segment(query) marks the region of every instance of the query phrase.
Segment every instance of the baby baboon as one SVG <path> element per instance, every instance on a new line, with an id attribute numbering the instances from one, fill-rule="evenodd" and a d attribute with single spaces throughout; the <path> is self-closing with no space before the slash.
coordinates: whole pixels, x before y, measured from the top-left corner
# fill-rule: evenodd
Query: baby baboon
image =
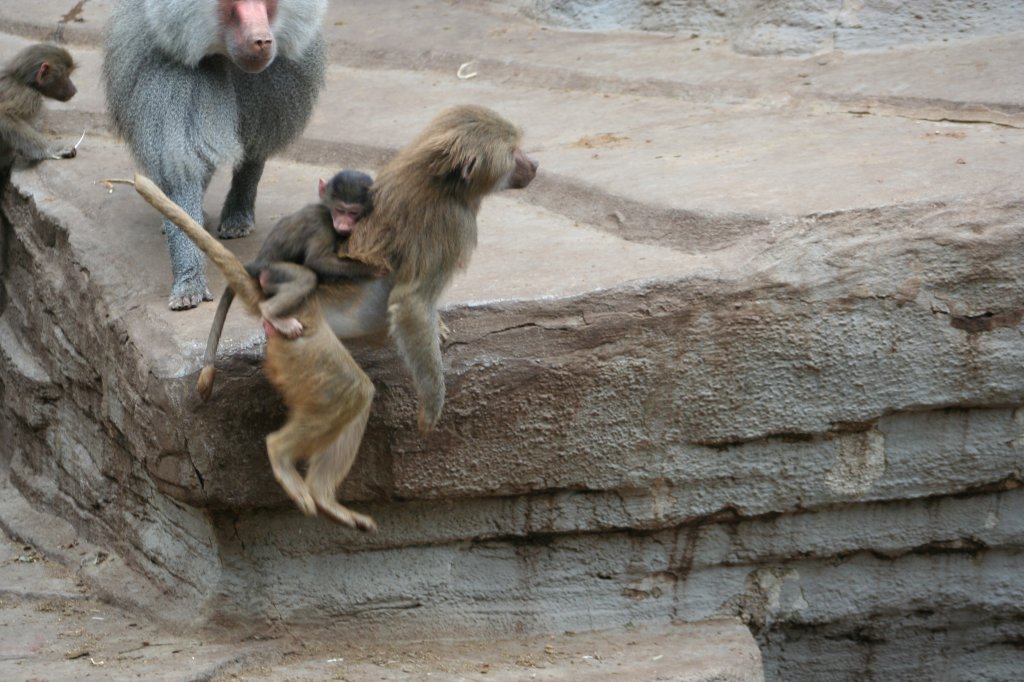
<path id="1" fill-rule="evenodd" d="M 0 75 L 0 166 L 5 184 L 16 156 L 32 163 L 47 159 L 73 158 L 77 155 L 75 146 L 55 145 L 37 132 L 32 125 L 42 107 L 42 98 L 46 97 L 64 102 L 69 100 L 78 92 L 70 77 L 75 65 L 70 54 L 60 46 L 48 44 L 35 44 L 20 51 L 8 64 Z"/>
<path id="2" fill-rule="evenodd" d="M 276 267 L 271 290 L 263 289 L 269 297 L 258 303 L 261 313 L 277 332 L 293 339 L 302 332 L 300 320 L 286 315 L 299 306 L 315 289 L 318 282 L 331 282 L 341 279 L 360 279 L 383 275 L 384 269 L 345 257 L 346 243 L 356 222 L 373 209 L 370 188 L 373 178 L 359 171 L 343 170 L 327 181 L 321 179 L 319 185 L 320 202 L 308 205 L 295 213 L 280 220 L 267 237 L 256 257 L 246 268 L 254 279 L 274 264 L 289 263 L 305 267 Z M 204 401 L 211 395 L 215 374 L 215 361 L 219 340 L 235 293 L 228 285 L 221 299 L 214 317 L 208 339 L 204 365 L 196 388 Z"/>
<path id="3" fill-rule="evenodd" d="M 386 274 L 386 267 L 377 267 L 347 257 L 347 241 L 356 223 L 372 210 L 371 179 L 366 173 L 344 169 L 327 181 L 319 179 L 320 203 L 309 206 L 292 220 L 282 221 L 269 235 L 255 261 L 246 268 L 255 275 L 277 262 L 298 263 L 306 268 L 290 268 L 287 282 L 280 269 L 273 279 L 272 294 L 265 285 L 262 290 L 270 297 L 259 304 L 264 317 L 278 332 L 290 338 L 298 336 L 302 330 L 296 319 L 283 317 L 314 291 L 318 282 L 331 282 L 341 279 L 367 278 Z"/>

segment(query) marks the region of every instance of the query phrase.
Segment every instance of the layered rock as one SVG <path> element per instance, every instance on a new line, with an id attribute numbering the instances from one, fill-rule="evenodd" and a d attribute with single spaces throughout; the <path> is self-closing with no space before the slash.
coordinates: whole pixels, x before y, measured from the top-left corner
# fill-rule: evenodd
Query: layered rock
<path id="1" fill-rule="evenodd" d="M 481 249 L 445 299 L 447 406 L 436 434 L 416 434 L 411 384 L 390 347 L 354 349 L 378 388 L 366 440 L 341 497 L 375 516 L 382 531 L 367 537 L 298 515 L 269 474 L 261 439 L 284 415 L 259 371 L 262 332 L 240 314 L 229 319 L 213 401 L 201 404 L 193 390 L 212 305 L 185 314 L 165 311 L 166 256 L 156 217 L 128 188 L 95 183 L 131 173 L 127 154 L 98 130 L 76 160 L 21 173 L 5 207 L 14 223 L 5 309 L 0 317 L 0 382 L 7 494 L 24 496 L 37 513 L 61 517 L 109 558 L 84 557 L 83 574 L 117 598 L 126 575 L 145 578 L 137 604 L 181 621 L 335 623 L 372 635 L 447 636 L 596 629 L 729 617 L 743 619 L 760 640 L 769 677 L 819 679 L 875 670 L 906 679 L 976 674 L 1001 680 L 1020 661 L 1022 453 L 1024 231 L 1022 103 L 1007 88 L 1023 78 L 1004 58 L 1020 48 L 1019 36 L 877 54 L 757 61 L 679 37 L 545 32 L 511 15 L 448 7 L 424 14 L 352 2 L 362 13 L 332 7 L 332 45 L 339 60 L 305 141 L 269 167 L 261 189 L 257 237 L 229 245 L 246 259 L 273 221 L 337 166 L 372 167 L 444 104 L 470 99 L 496 107 L 527 128 L 527 148 L 543 165 L 533 188 L 491 199 L 481 215 Z M 50 120 L 65 133 L 99 112 L 88 97 Z M 445 51 L 409 27 L 418 21 L 453 30 Z M 43 533 L 25 510 L 0 520 L 22 534 Z M 976 74 L 959 93 L 935 64 Z M 460 83 L 453 67 L 477 57 L 482 76 Z M 98 54 L 82 45 L 83 78 L 94 78 Z M 466 25 L 493 36 L 487 47 L 468 42 Z M 225 188 L 220 177 L 207 197 L 211 216 Z"/>

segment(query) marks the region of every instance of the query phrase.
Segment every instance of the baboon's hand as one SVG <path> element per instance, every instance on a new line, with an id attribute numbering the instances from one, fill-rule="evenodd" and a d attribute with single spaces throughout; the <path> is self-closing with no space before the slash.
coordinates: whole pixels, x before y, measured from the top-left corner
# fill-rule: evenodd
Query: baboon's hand
<path id="1" fill-rule="evenodd" d="M 75 158 L 77 155 L 77 149 L 74 145 L 66 148 L 55 150 L 51 155 L 51 159 L 66 159 Z"/>
<path id="2" fill-rule="evenodd" d="M 303 326 L 299 320 L 295 318 L 277 318 L 268 320 L 275 327 L 280 334 L 289 339 L 295 339 L 302 335 L 303 330 Z"/>
<path id="3" fill-rule="evenodd" d="M 289 339 L 295 339 L 302 335 L 303 330 L 303 326 L 297 318 L 291 317 L 277 317 L 271 314 L 267 306 L 267 300 L 260 302 L 259 307 L 264 319 L 264 328 L 268 330 L 268 335 L 270 335 L 268 327 L 272 327 L 274 331 Z"/>
<path id="4" fill-rule="evenodd" d="M 444 402 L 444 396 L 443 392 L 438 396 L 431 396 L 421 397 L 417 420 L 420 433 L 424 435 L 432 431 L 435 427 L 440 417 Z"/>

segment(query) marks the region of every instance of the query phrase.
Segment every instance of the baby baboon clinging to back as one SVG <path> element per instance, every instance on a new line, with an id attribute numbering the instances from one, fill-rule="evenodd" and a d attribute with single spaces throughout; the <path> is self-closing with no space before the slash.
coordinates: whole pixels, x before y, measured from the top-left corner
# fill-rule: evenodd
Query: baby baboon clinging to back
<path id="1" fill-rule="evenodd" d="M 289 315 L 314 291 L 318 282 L 330 282 L 339 279 L 359 279 L 383 275 L 385 270 L 344 257 L 347 241 L 356 223 L 372 210 L 370 191 L 372 178 L 364 173 L 345 169 L 333 176 L 330 181 L 319 180 L 319 201 L 281 219 L 268 235 L 256 257 L 246 268 L 255 279 L 268 269 L 273 269 L 275 274 L 272 278 L 274 295 L 260 302 L 259 306 L 263 316 L 277 332 L 293 338 L 302 332 L 301 322 Z M 215 374 L 215 358 L 226 317 L 234 297 L 233 289 L 228 285 L 219 303 L 209 333 L 204 365 L 197 387 L 200 396 L 205 400 L 211 395 Z M 278 285 L 287 278 L 287 286 Z"/>
<path id="2" fill-rule="evenodd" d="M 247 267 L 251 274 L 257 275 L 281 264 L 301 264 L 302 268 L 291 268 L 292 278 L 299 277 L 287 290 L 274 286 L 275 293 L 259 305 L 264 318 L 278 332 L 290 338 L 298 336 L 303 330 L 296 320 L 284 318 L 314 291 L 318 282 L 330 282 L 340 279 L 357 279 L 384 275 L 386 271 L 345 256 L 347 241 L 356 223 L 372 210 L 371 187 L 373 178 L 359 171 L 343 170 L 333 176 L 330 181 L 319 180 L 320 201 L 297 213 L 298 219 L 282 221 L 269 235 L 255 261 Z M 268 288 L 264 286 L 264 293 L 269 295 Z"/>

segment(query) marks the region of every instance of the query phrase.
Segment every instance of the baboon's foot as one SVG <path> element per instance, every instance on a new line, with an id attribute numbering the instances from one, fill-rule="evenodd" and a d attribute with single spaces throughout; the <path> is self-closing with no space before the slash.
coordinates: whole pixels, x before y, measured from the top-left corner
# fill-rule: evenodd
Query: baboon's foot
<path id="1" fill-rule="evenodd" d="M 377 526 L 374 520 L 369 516 L 353 511 L 333 500 L 321 500 L 317 499 L 316 505 L 320 515 L 333 522 L 365 532 L 377 531 Z"/>
<path id="2" fill-rule="evenodd" d="M 317 506 L 309 492 L 304 480 L 294 466 L 284 466 L 272 460 L 272 469 L 276 479 L 288 495 L 297 505 L 302 513 L 308 516 L 314 516 L 317 512 Z"/>
<path id="3" fill-rule="evenodd" d="M 268 322 L 276 329 L 278 333 L 289 339 L 295 339 L 302 335 L 304 328 L 300 321 L 295 318 L 268 318 Z"/>
<path id="4" fill-rule="evenodd" d="M 245 237 L 249 235 L 254 228 L 254 220 L 249 216 L 231 216 L 222 220 L 217 230 L 217 234 L 220 239 L 232 239 Z"/>
<path id="5" fill-rule="evenodd" d="M 264 329 L 269 323 L 273 330 L 288 339 L 295 339 L 302 335 L 304 328 L 300 321 L 296 318 L 292 317 L 275 317 L 267 315 L 267 301 L 263 301 L 259 306 L 260 310 L 264 317 Z"/>
<path id="6" fill-rule="evenodd" d="M 169 300 L 169 306 L 171 310 L 185 310 L 197 307 L 201 302 L 213 300 L 213 295 L 206 286 L 205 277 L 199 277 L 194 279 L 178 282 L 173 285 Z"/>

